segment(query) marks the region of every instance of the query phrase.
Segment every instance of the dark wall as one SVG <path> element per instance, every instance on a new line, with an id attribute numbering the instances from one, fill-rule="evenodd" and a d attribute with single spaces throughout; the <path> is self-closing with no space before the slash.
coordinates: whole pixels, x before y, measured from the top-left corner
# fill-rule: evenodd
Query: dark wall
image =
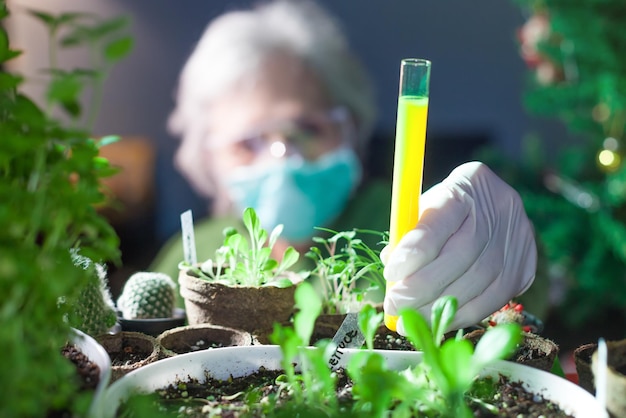
<path id="1" fill-rule="evenodd" d="M 380 114 L 379 133 L 390 142 L 393 137 L 398 86 L 399 62 L 402 57 L 424 57 L 432 60 L 431 99 L 429 114 L 428 141 L 438 141 L 436 154 L 426 161 L 428 176 L 434 182 L 453 165 L 471 157 L 469 153 L 476 144 L 490 142 L 507 154 L 514 155 L 518 152 L 520 140 L 528 131 L 531 123 L 521 105 L 525 68 L 517 52 L 515 30 L 523 21 L 522 14 L 512 1 L 500 0 L 396 0 L 392 1 L 322 0 L 322 4 L 326 5 L 341 21 L 357 53 L 369 69 L 376 84 Z M 208 21 L 221 12 L 250 2 L 242 1 L 193 0 L 176 1 L 167 0 L 115 0 L 115 6 L 133 17 L 136 48 L 134 54 L 115 69 L 108 84 L 101 116 L 96 129 L 102 133 L 141 134 L 152 138 L 158 148 L 157 182 L 158 188 L 156 223 L 157 240 L 163 240 L 179 229 L 179 213 L 191 208 L 197 216 L 204 213 L 206 204 L 194 194 L 172 166 L 172 158 L 178 143 L 167 134 L 165 127 L 167 116 L 172 107 L 172 97 L 179 71 Z"/>

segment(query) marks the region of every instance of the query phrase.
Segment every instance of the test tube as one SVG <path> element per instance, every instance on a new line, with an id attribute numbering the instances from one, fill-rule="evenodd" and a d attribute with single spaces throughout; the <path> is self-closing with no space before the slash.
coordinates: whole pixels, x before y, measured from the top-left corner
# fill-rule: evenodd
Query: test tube
<path id="1" fill-rule="evenodd" d="M 393 170 L 390 226 L 389 235 L 389 244 L 392 251 L 403 236 L 417 225 L 419 212 L 419 200 L 422 190 L 423 170 L 429 97 L 429 89 L 431 62 L 425 59 L 413 58 L 405 58 L 401 62 L 396 131 Z M 387 327 L 392 331 L 396 330 L 397 317 L 385 314 L 384 320 Z M 387 291 L 393 286 L 394 282 L 387 281 Z"/>

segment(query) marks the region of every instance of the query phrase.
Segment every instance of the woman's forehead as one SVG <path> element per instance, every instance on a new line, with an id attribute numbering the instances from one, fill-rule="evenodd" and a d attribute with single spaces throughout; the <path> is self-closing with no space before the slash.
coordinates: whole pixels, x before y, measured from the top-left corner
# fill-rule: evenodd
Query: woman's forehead
<path id="1" fill-rule="evenodd" d="M 301 117 L 311 112 L 317 112 L 328 108 L 331 104 L 325 88 L 314 73 L 295 60 L 278 60 L 273 60 L 262 67 L 261 74 L 251 79 L 242 80 L 234 85 L 217 99 L 213 101 L 207 113 L 207 128 L 211 131 L 245 131 L 253 127 L 276 121 Z"/>

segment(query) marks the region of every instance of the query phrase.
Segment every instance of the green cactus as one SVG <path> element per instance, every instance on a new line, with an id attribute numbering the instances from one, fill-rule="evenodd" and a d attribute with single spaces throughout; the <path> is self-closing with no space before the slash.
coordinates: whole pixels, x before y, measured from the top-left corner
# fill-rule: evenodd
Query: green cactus
<path id="1" fill-rule="evenodd" d="M 122 316 L 127 319 L 169 318 L 173 316 L 176 300 L 176 296 L 175 292 L 176 286 L 175 282 L 167 274 L 154 272 L 139 272 L 132 275 L 125 284 L 122 292 L 117 302 L 118 309 L 122 312 Z"/>
<path id="2" fill-rule="evenodd" d="M 92 269 L 93 273 L 89 282 L 81 291 L 79 297 L 70 314 L 68 319 L 70 324 L 74 327 L 92 336 L 97 336 L 107 332 L 117 323 L 117 316 L 108 286 L 106 269 L 104 265 L 98 263 L 94 263 L 90 258 L 80 255 L 77 250 L 72 250 L 72 258 L 75 265 L 86 270 Z"/>

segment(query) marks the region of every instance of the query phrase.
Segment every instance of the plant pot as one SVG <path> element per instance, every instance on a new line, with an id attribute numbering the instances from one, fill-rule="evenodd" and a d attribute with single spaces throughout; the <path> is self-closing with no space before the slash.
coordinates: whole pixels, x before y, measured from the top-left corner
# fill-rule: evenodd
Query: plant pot
<path id="1" fill-rule="evenodd" d="M 179 276 L 180 293 L 184 300 L 189 325 L 208 323 L 247 331 L 259 338 L 259 342 L 266 343 L 268 335 L 272 332 L 274 323 L 286 323 L 291 317 L 294 311 L 294 296 L 296 285 L 282 288 L 270 285 L 259 287 L 235 286 L 229 286 L 219 283 L 215 283 L 187 274 L 186 270 L 181 270 Z"/>
<path id="2" fill-rule="evenodd" d="M 160 352 L 160 348 L 155 338 L 146 334 L 135 332 L 122 331 L 114 334 L 105 334 L 97 337 L 97 341 L 103 346 L 111 359 L 111 381 L 113 382 L 130 372 L 158 360 Z"/>
<path id="3" fill-rule="evenodd" d="M 523 341 L 510 360 L 520 364 L 546 371 L 551 371 L 559 351 L 558 345 L 553 341 L 533 333 L 523 332 Z M 477 329 L 464 335 L 464 338 L 469 339 L 475 346 L 486 330 L 483 329 Z"/>
<path id="4" fill-rule="evenodd" d="M 77 329 L 73 328 L 69 343 L 73 345 L 81 352 L 92 362 L 98 366 L 99 370 L 99 380 L 96 386 L 88 414 L 91 417 L 99 417 L 100 412 L 103 410 L 102 406 L 102 399 L 105 389 L 110 383 L 112 370 L 110 358 L 104 347 L 93 338 L 87 334 Z"/>
<path id="5" fill-rule="evenodd" d="M 576 370 L 578 377 L 578 384 L 589 392 L 593 394 L 595 393 L 594 377 L 591 366 L 592 356 L 598 347 L 598 343 L 592 343 L 588 344 L 585 344 L 578 347 L 574 350 L 573 355 Z"/>
<path id="6" fill-rule="evenodd" d="M 626 417 L 626 374 L 626 339 L 617 341 L 607 341 L 607 357 L 606 382 L 606 407 L 612 417 Z M 599 376 L 598 352 L 596 348 L 591 357 L 591 368 L 595 383 Z"/>
<path id="7" fill-rule="evenodd" d="M 248 346 L 252 344 L 252 336 L 248 332 L 231 328 L 208 324 L 198 324 L 179 327 L 168 330 L 158 336 L 157 341 L 161 348 L 161 357 L 170 357 L 191 352 L 208 349 L 238 346 Z"/>
<path id="8" fill-rule="evenodd" d="M 144 367 L 129 374 L 111 385 L 105 393 L 105 401 L 108 407 L 106 418 L 113 418 L 119 406 L 134 393 L 149 393 L 172 384 L 180 382 L 181 377 L 203 381 L 209 376 L 219 379 L 246 376 L 253 373 L 262 367 L 271 370 L 280 370 L 281 352 L 279 346 L 261 345 L 260 346 L 236 347 L 202 351 L 175 356 Z M 555 403 L 575 417 L 607 418 L 607 413 L 592 395 L 573 383 L 547 372 L 508 361 L 499 361 L 483 370 L 482 376 L 505 376 L 514 381 L 521 381 L 526 389 L 539 394 Z M 421 361 L 422 352 L 391 351 L 381 350 L 386 362 L 391 369 L 402 370 Z M 359 350 L 345 350 L 344 363 Z"/>
<path id="9" fill-rule="evenodd" d="M 186 321 L 186 314 L 184 309 L 180 308 L 175 308 L 174 315 L 170 318 L 131 319 L 124 319 L 118 311 L 118 320 L 121 326 L 121 331 L 138 332 L 152 336 L 156 338 L 162 333 L 167 330 L 185 325 Z"/>

